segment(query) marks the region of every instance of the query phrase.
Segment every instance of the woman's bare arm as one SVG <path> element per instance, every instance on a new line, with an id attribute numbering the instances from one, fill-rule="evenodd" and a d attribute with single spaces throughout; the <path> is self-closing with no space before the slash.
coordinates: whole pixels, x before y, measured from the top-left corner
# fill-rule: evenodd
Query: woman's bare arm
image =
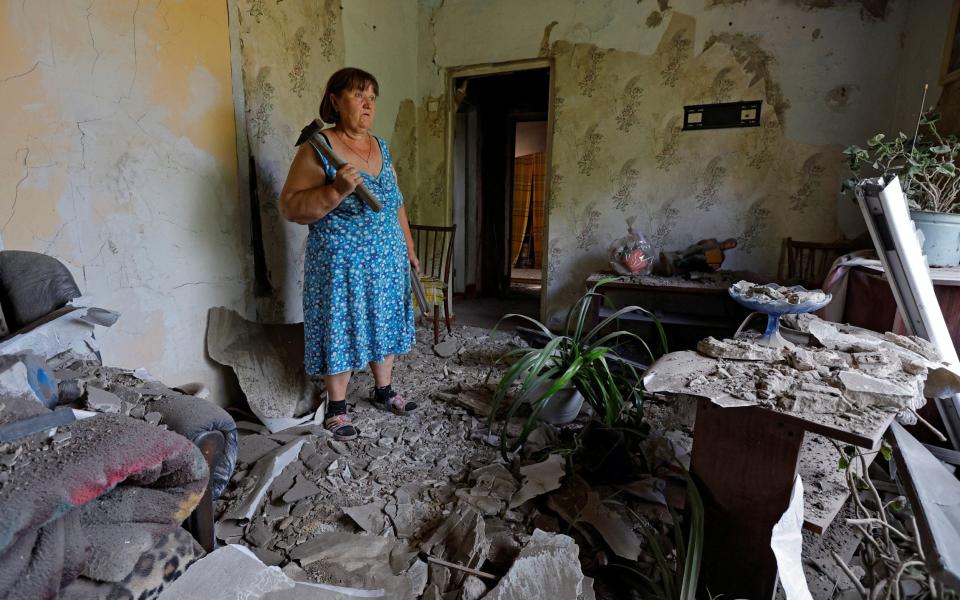
<path id="1" fill-rule="evenodd" d="M 300 224 L 310 224 L 324 217 L 338 206 L 354 190 L 359 179 L 359 174 L 353 166 L 349 164 L 338 170 L 336 178 L 331 184 L 325 184 L 326 176 L 321 162 L 309 144 L 302 144 L 295 155 L 282 190 L 279 201 L 281 214 L 288 220 Z"/>
<path id="2" fill-rule="evenodd" d="M 415 271 L 419 273 L 419 261 L 415 251 L 413 239 L 404 205 L 401 205 L 397 210 L 398 219 L 406 242 L 408 258 Z"/>

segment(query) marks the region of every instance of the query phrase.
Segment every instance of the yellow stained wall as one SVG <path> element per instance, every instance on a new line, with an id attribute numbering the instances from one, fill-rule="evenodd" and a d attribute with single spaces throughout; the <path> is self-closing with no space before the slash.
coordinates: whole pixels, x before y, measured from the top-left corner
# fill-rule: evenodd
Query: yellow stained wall
<path id="1" fill-rule="evenodd" d="M 134 0 L 1 0 L 0 7 L 0 238 L 4 248 L 39 251 L 54 255 L 67 265 L 91 303 L 120 311 L 122 315 L 116 326 L 99 334 L 106 362 L 115 366 L 144 367 L 174 384 L 201 379 L 220 389 L 220 369 L 205 359 L 204 336 L 207 309 L 218 304 L 246 310 L 247 253 L 243 243 L 243 214 L 237 198 L 237 166 L 227 10 L 223 0 L 167 0 L 159 3 Z"/>

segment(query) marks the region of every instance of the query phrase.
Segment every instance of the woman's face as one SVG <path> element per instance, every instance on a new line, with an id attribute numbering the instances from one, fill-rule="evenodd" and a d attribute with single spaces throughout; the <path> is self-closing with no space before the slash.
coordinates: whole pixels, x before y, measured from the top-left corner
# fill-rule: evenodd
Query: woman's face
<path id="1" fill-rule="evenodd" d="M 338 110 L 340 119 L 339 124 L 349 129 L 360 130 L 366 130 L 372 127 L 376 106 L 376 96 L 372 85 L 368 85 L 365 90 L 355 89 L 342 91 L 338 96 L 334 96 L 333 101 L 334 107 Z"/>

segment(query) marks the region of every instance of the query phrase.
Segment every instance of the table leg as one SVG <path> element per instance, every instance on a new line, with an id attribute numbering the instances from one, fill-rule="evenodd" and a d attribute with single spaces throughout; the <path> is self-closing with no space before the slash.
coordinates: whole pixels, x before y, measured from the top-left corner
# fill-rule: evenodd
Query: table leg
<path id="1" fill-rule="evenodd" d="M 752 600 L 771 600 L 776 589 L 777 569 L 775 557 L 770 547 L 772 528 L 788 507 L 804 433 L 802 427 L 781 418 L 774 412 L 755 407 L 723 408 L 700 399 L 695 424 L 691 471 L 704 501 L 705 539 L 698 597 L 705 598 L 722 594 L 725 598 L 748 598 Z"/>

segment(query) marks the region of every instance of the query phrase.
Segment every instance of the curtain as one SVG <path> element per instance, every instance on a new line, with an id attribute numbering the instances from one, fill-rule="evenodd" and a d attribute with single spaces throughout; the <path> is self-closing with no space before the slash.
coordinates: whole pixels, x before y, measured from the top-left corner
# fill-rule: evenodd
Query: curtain
<path id="1" fill-rule="evenodd" d="M 535 260 L 535 268 L 541 268 L 542 239 L 545 197 L 545 155 L 541 152 L 515 158 L 511 228 L 511 265 L 515 265 L 519 258 L 525 233 L 529 222 Z"/>

